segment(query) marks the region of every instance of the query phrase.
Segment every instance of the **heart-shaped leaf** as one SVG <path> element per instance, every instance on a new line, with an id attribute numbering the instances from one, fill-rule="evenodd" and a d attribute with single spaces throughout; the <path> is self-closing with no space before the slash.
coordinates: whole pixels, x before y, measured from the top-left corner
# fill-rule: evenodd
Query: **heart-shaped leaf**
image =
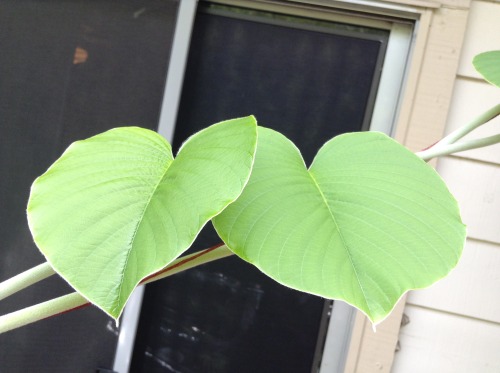
<path id="1" fill-rule="evenodd" d="M 73 143 L 59 159 L 42 175 L 33 184 L 28 205 L 28 221 L 36 244 L 56 271 L 86 298 L 113 317 L 118 318 L 133 289 L 145 277 L 163 268 L 188 248 L 206 222 L 216 215 L 239 196 L 248 180 L 253 163 L 257 138 L 257 126 L 253 116 L 219 123 L 204 129 L 187 140 L 174 161 L 169 143 L 155 132 L 135 127 L 117 128 L 85 140 Z"/>
<path id="2" fill-rule="evenodd" d="M 363 311 L 375 324 L 384 319 L 407 290 L 425 287 L 446 275 L 457 264 L 465 239 L 465 228 L 461 221 L 456 202 L 437 173 L 423 161 L 395 141 L 380 133 L 357 133 L 338 136 L 322 147 L 308 171 L 298 150 L 289 140 L 276 132 L 259 126 L 259 139 L 255 163 L 250 180 L 239 199 L 213 220 L 216 230 L 229 248 L 277 281 L 292 288 L 329 298 L 343 300 Z"/>
<path id="3" fill-rule="evenodd" d="M 491 51 L 482 53 L 474 57 L 473 64 L 477 71 L 482 75 L 485 80 L 498 87 L 500 87 L 500 50 L 496 51 Z"/>

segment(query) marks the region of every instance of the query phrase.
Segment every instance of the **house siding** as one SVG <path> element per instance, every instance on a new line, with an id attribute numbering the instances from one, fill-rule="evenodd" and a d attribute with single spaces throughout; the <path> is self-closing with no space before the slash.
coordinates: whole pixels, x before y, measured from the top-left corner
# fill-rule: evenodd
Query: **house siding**
<path id="1" fill-rule="evenodd" d="M 500 341 L 500 255 L 500 144 L 486 148 L 459 153 L 439 160 L 437 168 L 459 203 L 464 221 L 468 227 L 468 237 L 462 258 L 456 269 L 446 278 L 428 289 L 410 292 L 404 310 L 406 324 L 400 328 L 398 350 L 395 355 L 392 369 L 393 373 L 434 372 L 444 373 L 477 372 L 500 372 L 500 356 L 498 352 Z M 446 127 L 447 134 L 500 102 L 500 90 L 483 81 L 473 67 L 471 62 L 474 55 L 486 51 L 500 48 L 500 2 L 472 1 L 467 28 L 454 85 Z M 465 138 L 491 135 L 498 132 L 500 122 L 498 118 Z"/>

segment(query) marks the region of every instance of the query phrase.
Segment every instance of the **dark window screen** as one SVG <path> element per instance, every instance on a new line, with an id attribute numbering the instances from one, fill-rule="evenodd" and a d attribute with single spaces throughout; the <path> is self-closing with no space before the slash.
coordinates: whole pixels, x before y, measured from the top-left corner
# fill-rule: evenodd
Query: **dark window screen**
<path id="1" fill-rule="evenodd" d="M 365 129 L 369 120 L 388 34 L 380 31 L 335 24 L 319 24 L 309 20 L 236 9 L 232 12 L 218 11 L 200 11 L 196 18 L 174 140 L 175 150 L 192 133 L 212 123 L 231 118 L 254 114 L 260 124 L 282 131 L 299 146 L 308 164 L 325 140 L 341 133 Z M 310 372 L 315 362 L 315 354 L 325 300 L 293 290 L 276 283 L 239 258 L 232 257 L 185 272 L 148 286 L 146 290 L 131 372 L 239 372 Z M 211 226 L 205 228 L 190 250 L 200 250 L 220 242 Z"/>
<path id="2" fill-rule="evenodd" d="M 43 173 L 71 142 L 94 135 L 113 127 L 135 125 L 156 129 L 157 125 L 178 5 L 177 1 L 12 1 L 0 2 L 0 175 L 0 280 L 4 280 L 44 261 L 34 244 L 28 229 L 25 212 L 30 186 L 35 177 Z M 111 368 L 117 339 L 117 331 L 113 321 L 102 312 L 91 307 L 43 321 L 0 335 L 0 373 L 49 372 L 94 372 L 99 367 Z M 73 291 L 61 278 L 52 277 L 0 302 L 0 315 Z"/>

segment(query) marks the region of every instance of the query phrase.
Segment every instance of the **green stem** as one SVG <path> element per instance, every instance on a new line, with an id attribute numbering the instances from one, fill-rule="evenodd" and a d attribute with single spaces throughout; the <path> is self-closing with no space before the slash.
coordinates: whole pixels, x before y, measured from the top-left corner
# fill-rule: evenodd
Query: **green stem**
<path id="1" fill-rule="evenodd" d="M 64 296 L 41 303 L 0 317 L 0 334 L 11 330 L 46 318 L 56 314 L 62 313 L 68 310 L 77 308 L 87 303 L 87 300 L 79 294 L 75 292 Z"/>
<path id="2" fill-rule="evenodd" d="M 447 155 L 463 151 L 500 143 L 500 135 L 491 136 L 484 138 L 466 141 L 459 143 L 455 142 L 471 132 L 475 129 L 500 115 L 500 104 L 497 104 L 477 117 L 471 122 L 466 125 L 459 128 L 448 135 L 429 148 L 415 154 L 426 161 L 439 156 Z"/>
<path id="3" fill-rule="evenodd" d="M 89 304 L 87 300 L 77 292 L 70 294 L 41 303 L 0 317 L 0 334 L 16 328 L 53 316 L 83 307 Z M 221 245 L 204 250 L 178 259 L 173 262 L 165 269 L 141 281 L 141 284 L 149 283 L 206 263 L 233 255 L 233 252 L 228 249 L 225 245 Z"/>
<path id="4" fill-rule="evenodd" d="M 164 278 L 194 267 L 233 255 L 234 253 L 225 245 L 219 245 L 208 249 L 206 249 L 196 253 L 179 258 L 173 262 L 166 268 L 149 277 L 145 278 L 140 284 L 147 284 Z"/>
<path id="5" fill-rule="evenodd" d="M 498 104 L 483 113 L 476 118 L 468 124 L 459 128 L 446 136 L 435 145 L 437 147 L 444 145 L 452 144 L 480 126 L 488 122 L 496 117 L 500 114 L 500 104 Z"/>
<path id="6" fill-rule="evenodd" d="M 49 277 L 55 273 L 51 266 L 46 262 L 19 274 L 1 283 L 0 284 L 0 300 L 1 300 L 31 285 L 44 279 Z"/>
<path id="7" fill-rule="evenodd" d="M 500 143 L 500 134 L 479 139 L 471 140 L 458 143 L 450 144 L 443 146 L 434 146 L 426 150 L 417 153 L 415 154 L 425 161 L 429 160 L 436 157 L 452 154 L 458 152 L 479 148 L 495 144 Z"/>

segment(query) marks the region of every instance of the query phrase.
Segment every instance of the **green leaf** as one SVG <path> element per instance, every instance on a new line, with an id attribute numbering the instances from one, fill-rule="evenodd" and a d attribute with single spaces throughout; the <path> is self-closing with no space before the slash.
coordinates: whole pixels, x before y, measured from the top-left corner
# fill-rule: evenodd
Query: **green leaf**
<path id="1" fill-rule="evenodd" d="M 239 199 L 213 220 L 215 228 L 228 247 L 243 258 L 277 281 L 289 287 L 328 298 L 344 300 L 362 311 L 375 323 L 382 321 L 390 312 L 398 300 L 407 290 L 425 287 L 446 275 L 457 264 L 465 239 L 465 228 L 461 221 L 456 202 L 436 172 L 418 157 L 384 134 L 371 132 L 341 135 L 328 142 L 321 148 L 309 170 L 305 166 L 299 151 L 288 139 L 276 132 L 259 127 L 259 139 L 255 163 L 250 180 Z"/>
<path id="2" fill-rule="evenodd" d="M 28 205 L 28 221 L 36 244 L 56 271 L 86 298 L 113 317 L 118 318 L 133 289 L 145 277 L 163 268 L 188 248 L 206 222 L 219 213 L 239 196 L 248 180 L 253 163 L 257 138 L 257 126 L 253 116 L 219 123 L 204 129 L 187 140 L 174 161 L 169 143 L 155 132 L 135 127 L 117 128 L 85 140 L 73 143 L 60 158 L 33 184 Z"/>
<path id="3" fill-rule="evenodd" d="M 500 50 L 498 51 L 491 51 L 482 53 L 474 57 L 473 64 L 477 71 L 482 75 L 485 80 L 498 87 L 500 87 Z"/>

